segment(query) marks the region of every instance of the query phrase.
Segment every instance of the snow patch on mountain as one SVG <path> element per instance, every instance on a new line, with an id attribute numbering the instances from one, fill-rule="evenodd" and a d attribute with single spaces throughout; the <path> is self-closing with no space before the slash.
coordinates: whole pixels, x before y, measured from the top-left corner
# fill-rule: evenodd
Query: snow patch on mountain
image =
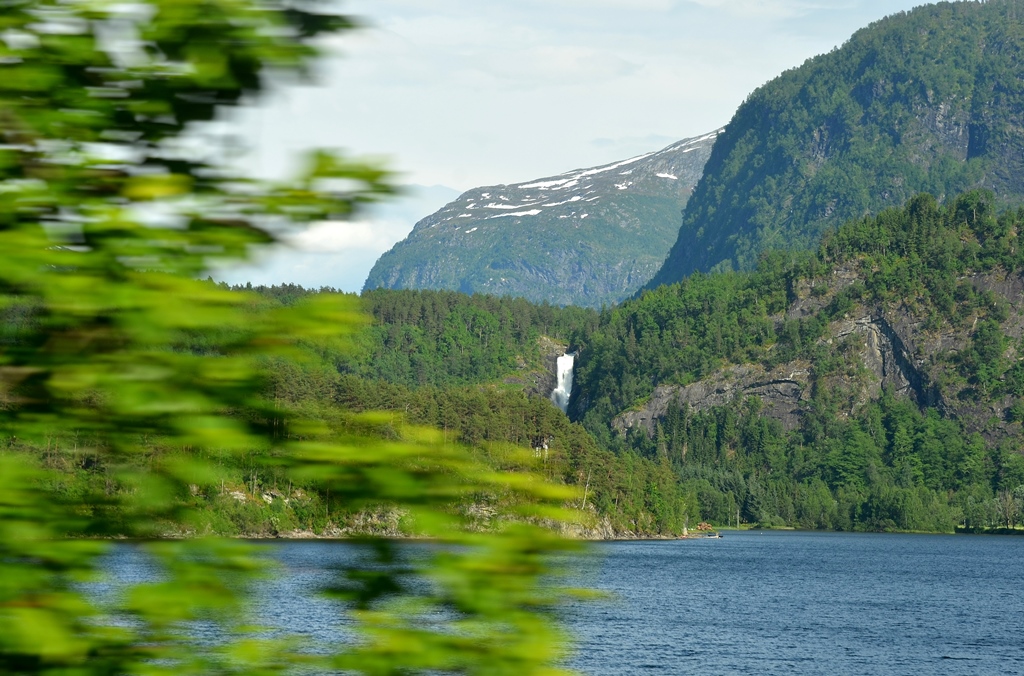
<path id="1" fill-rule="evenodd" d="M 579 201 L 583 199 L 580 195 L 576 195 L 567 200 L 556 202 L 546 203 L 541 206 L 550 207 L 559 206 L 570 203 Z"/>
<path id="2" fill-rule="evenodd" d="M 488 217 L 488 220 L 496 218 L 508 217 L 513 216 L 535 216 L 543 212 L 541 209 L 534 209 L 530 210 L 509 213 L 499 214 L 492 216 Z"/>
<path id="3" fill-rule="evenodd" d="M 484 206 L 484 208 L 491 209 L 505 210 L 509 210 L 520 209 L 526 207 L 535 206 L 537 202 L 522 204 L 518 205 L 502 204 L 491 203 Z"/>

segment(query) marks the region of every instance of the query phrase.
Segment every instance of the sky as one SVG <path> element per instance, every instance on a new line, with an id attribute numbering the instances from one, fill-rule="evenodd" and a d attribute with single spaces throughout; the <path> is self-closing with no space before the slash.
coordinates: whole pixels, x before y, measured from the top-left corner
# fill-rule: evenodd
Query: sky
<path id="1" fill-rule="evenodd" d="M 923 4 L 920 0 L 347 0 L 341 10 L 358 18 L 365 28 L 326 40 L 327 56 L 318 63 L 314 84 L 281 86 L 258 105 L 242 111 L 227 121 L 249 145 L 244 168 L 258 176 L 280 178 L 293 171 L 302 151 L 321 146 L 384 162 L 410 190 L 407 199 L 361 217 L 356 223 L 321 223 L 291 242 L 290 246 L 262 255 L 256 264 L 221 272 L 226 282 L 293 283 L 358 291 L 375 260 L 409 232 L 414 224 L 466 190 L 478 186 L 520 182 L 632 157 L 724 126 L 750 92 L 785 71 L 843 44 L 856 30 L 884 17 Z"/>

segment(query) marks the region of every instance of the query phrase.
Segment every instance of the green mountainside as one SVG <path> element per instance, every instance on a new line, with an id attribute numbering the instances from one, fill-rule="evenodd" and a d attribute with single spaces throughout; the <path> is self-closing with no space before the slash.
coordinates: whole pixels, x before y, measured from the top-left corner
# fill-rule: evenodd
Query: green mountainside
<path id="1" fill-rule="evenodd" d="M 672 464 L 684 493 L 696 494 L 702 518 L 713 522 L 871 530 L 950 530 L 956 525 L 972 528 L 1011 526 L 1020 520 L 1024 489 L 1024 253 L 1024 209 L 998 213 L 991 193 L 971 192 L 941 205 L 930 195 L 915 196 L 905 208 L 884 210 L 879 216 L 852 221 L 826 237 L 816 253 L 773 252 L 763 257 L 755 271 L 696 275 L 680 283 L 658 288 L 601 315 L 600 327 L 582 342 L 570 412 L 606 447 Z"/>
<path id="2" fill-rule="evenodd" d="M 378 259 L 366 280 L 365 289 L 441 289 L 522 297 L 532 301 L 600 308 L 628 298 L 655 274 L 677 234 L 680 213 L 700 177 L 717 132 L 681 141 L 660 151 L 615 163 L 514 185 L 475 188 L 417 224 L 408 237 Z"/>
<path id="3" fill-rule="evenodd" d="M 857 32 L 844 46 L 787 72 L 750 94 L 717 140 L 701 180 L 686 208 L 677 242 L 648 288 L 681 280 L 692 272 L 716 269 L 752 269 L 760 251 L 776 248 L 812 248 L 824 233 L 848 220 L 903 204 L 917 192 L 930 192 L 941 200 L 977 186 L 993 191 L 1000 204 L 1024 203 L 1024 57 L 1024 7 L 1019 0 L 991 0 L 987 2 L 944 2 L 891 16 Z"/>

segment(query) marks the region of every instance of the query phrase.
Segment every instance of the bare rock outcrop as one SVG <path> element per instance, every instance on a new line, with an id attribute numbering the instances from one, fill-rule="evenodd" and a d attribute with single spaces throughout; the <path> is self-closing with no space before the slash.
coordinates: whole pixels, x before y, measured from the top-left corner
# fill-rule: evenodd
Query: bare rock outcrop
<path id="1" fill-rule="evenodd" d="M 896 311 L 884 312 L 879 310 L 834 322 L 830 328 L 827 343 L 832 344 L 852 337 L 861 342 L 860 360 L 864 368 L 871 376 L 867 384 L 869 398 L 876 398 L 882 390 L 888 388 L 898 395 L 908 396 L 921 406 L 943 406 L 939 393 L 930 383 L 926 368 L 927 363 L 919 346 L 922 322 L 913 317 L 904 307 Z M 943 343 L 947 342 L 940 337 L 929 341 Z"/>
<path id="2" fill-rule="evenodd" d="M 657 420 L 663 417 L 672 403 L 689 406 L 691 410 L 701 411 L 750 396 L 760 397 L 764 405 L 762 414 L 779 420 L 787 430 L 799 426 L 801 402 L 810 398 L 809 384 L 810 368 L 807 362 L 797 361 L 781 365 L 768 372 L 763 366 L 752 364 L 730 366 L 700 381 L 684 386 L 658 386 L 648 401 L 640 408 L 622 413 L 614 419 L 613 426 L 620 431 L 640 427 L 653 434 Z"/>

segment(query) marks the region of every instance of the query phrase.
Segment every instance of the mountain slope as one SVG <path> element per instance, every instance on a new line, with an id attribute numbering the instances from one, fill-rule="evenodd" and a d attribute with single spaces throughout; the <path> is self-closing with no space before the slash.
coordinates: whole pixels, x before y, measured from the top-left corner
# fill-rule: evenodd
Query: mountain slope
<path id="1" fill-rule="evenodd" d="M 484 187 L 471 190 L 439 211 L 418 222 L 411 234 L 379 259 L 370 274 L 364 288 L 442 289 L 519 296 L 534 301 L 595 307 L 615 303 L 633 294 L 656 272 L 677 233 L 679 215 L 700 175 L 718 132 L 681 141 L 662 150 L 620 162 L 519 184 Z"/>
<path id="2" fill-rule="evenodd" d="M 1024 64 L 1024 9 L 1019 1 L 993 0 L 989 2 L 942 3 L 895 15 L 859 31 L 840 49 L 813 59 L 755 91 L 741 107 L 717 141 L 701 181 L 686 208 L 677 242 L 650 287 L 677 281 L 694 272 L 722 268 L 751 269 L 761 251 L 771 248 L 803 248 L 813 246 L 823 233 L 845 221 L 899 205 L 921 190 L 943 198 L 976 186 L 993 190 L 1001 204 L 1024 202 Z"/>
<path id="3" fill-rule="evenodd" d="M 606 446 L 671 463 L 687 486 L 697 492 L 702 518 L 715 523 L 746 522 L 848 530 L 943 530 L 1011 526 L 1024 508 L 1024 262 L 1024 208 L 997 213 L 992 195 L 979 190 L 939 204 L 931 195 L 914 196 L 906 207 L 848 223 L 826 237 L 817 252 L 776 252 L 763 258 L 755 271 L 700 275 L 647 292 L 601 315 L 601 325 L 581 340 L 570 413 Z"/>

